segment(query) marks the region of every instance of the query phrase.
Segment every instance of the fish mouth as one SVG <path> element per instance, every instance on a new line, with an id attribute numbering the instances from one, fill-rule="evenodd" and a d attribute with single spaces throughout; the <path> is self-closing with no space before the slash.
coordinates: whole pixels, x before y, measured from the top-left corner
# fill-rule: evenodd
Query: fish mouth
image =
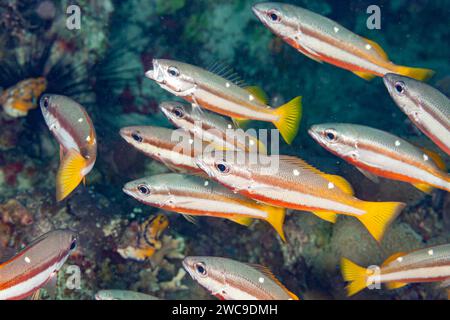
<path id="1" fill-rule="evenodd" d="M 157 59 L 153 59 L 152 64 L 153 64 L 153 68 L 147 71 L 145 74 L 146 77 L 159 83 L 162 83 L 164 80 L 164 74 L 162 68 L 159 64 Z"/>
<path id="2" fill-rule="evenodd" d="M 320 143 L 320 134 L 313 129 L 315 127 L 312 127 L 308 129 L 308 133 L 311 137 L 314 140 Z"/>
<path id="3" fill-rule="evenodd" d="M 133 192 L 125 186 L 122 188 L 122 190 L 123 192 L 128 195 L 132 197 L 134 197 L 133 194 Z"/>
<path id="4" fill-rule="evenodd" d="M 392 93 L 392 89 L 394 84 L 394 81 L 393 76 L 395 76 L 395 74 L 388 73 L 383 76 L 383 82 L 386 87 L 387 88 L 389 93 Z"/>

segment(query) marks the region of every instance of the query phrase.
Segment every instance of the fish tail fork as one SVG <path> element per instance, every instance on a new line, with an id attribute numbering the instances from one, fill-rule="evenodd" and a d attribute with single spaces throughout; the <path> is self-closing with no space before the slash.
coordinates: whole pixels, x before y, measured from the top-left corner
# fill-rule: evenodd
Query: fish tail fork
<path id="1" fill-rule="evenodd" d="M 387 228 L 395 219 L 405 206 L 405 203 L 395 202 L 365 202 L 363 206 L 366 212 L 366 213 L 362 215 L 356 216 L 360 221 L 367 229 L 372 236 L 379 242 L 380 242 Z"/>
<path id="2" fill-rule="evenodd" d="M 350 283 L 346 286 L 347 292 L 347 296 L 351 296 L 364 289 L 367 285 L 367 270 L 346 258 L 341 258 L 341 269 L 342 275 L 345 281 Z"/>
<path id="3" fill-rule="evenodd" d="M 289 102 L 281 106 L 274 110 L 274 113 L 280 118 L 276 121 L 274 121 L 274 125 L 276 126 L 285 141 L 289 144 L 291 144 L 297 134 L 300 124 L 302 116 L 302 106 L 301 102 L 302 98 L 300 96 L 293 99 Z"/>
<path id="4" fill-rule="evenodd" d="M 86 161 L 80 153 L 73 149 L 71 149 L 65 156 L 62 161 L 59 168 L 57 175 L 56 182 L 57 185 L 56 190 L 56 197 L 57 201 L 61 201 L 65 198 L 80 184 L 84 176 L 81 171 L 86 167 Z"/>
<path id="5" fill-rule="evenodd" d="M 267 206 L 264 210 L 268 213 L 267 222 L 272 225 L 272 226 L 279 235 L 284 242 L 286 242 L 285 234 L 284 233 L 283 226 L 285 218 L 285 209 L 276 207 Z"/>

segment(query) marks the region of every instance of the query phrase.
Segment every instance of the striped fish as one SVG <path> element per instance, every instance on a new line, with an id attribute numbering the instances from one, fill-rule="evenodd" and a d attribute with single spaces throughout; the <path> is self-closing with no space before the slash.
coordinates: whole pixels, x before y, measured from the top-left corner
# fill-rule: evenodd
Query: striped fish
<path id="1" fill-rule="evenodd" d="M 238 82 L 223 76 L 221 72 L 213 72 L 191 65 L 177 61 L 161 59 L 153 59 L 153 69 L 146 72 L 146 77 L 153 80 L 163 88 L 173 94 L 186 100 L 194 105 L 232 118 L 237 122 L 251 120 L 271 122 L 277 127 L 285 141 L 290 144 L 297 134 L 302 114 L 301 103 L 301 97 L 297 97 L 284 105 L 274 109 L 267 105 L 267 96 L 257 87 L 244 87 Z"/>
<path id="2" fill-rule="evenodd" d="M 61 268 L 71 253 L 76 249 L 77 243 L 77 236 L 74 232 L 67 230 L 55 230 L 41 236 L 11 259 L 0 265 L 0 300 L 17 300 L 26 298 L 44 286 Z"/>
<path id="3" fill-rule="evenodd" d="M 182 173 L 203 174 L 202 170 L 199 169 L 195 163 L 195 157 L 202 154 L 207 148 L 197 139 L 182 130 L 174 130 L 162 127 L 144 126 L 133 126 L 120 129 L 120 134 L 124 140 L 143 153 L 147 156 L 162 163 L 173 171 Z"/>
<path id="4" fill-rule="evenodd" d="M 263 266 L 243 263 L 226 258 L 218 257 L 200 257 L 190 256 L 183 259 L 183 265 L 186 270 L 191 276 L 196 281 L 213 295 L 222 300 L 299 300 L 297 296 L 284 287 L 284 285 L 274 276 L 270 270 Z"/>
<path id="5" fill-rule="evenodd" d="M 186 215 L 195 216 L 206 216 L 224 218 L 246 226 L 250 225 L 253 219 L 259 219 L 267 221 L 277 231 L 281 238 L 285 241 L 283 227 L 285 212 L 284 208 L 277 208 L 262 204 L 257 203 L 238 194 L 234 193 L 228 189 L 216 183 L 197 176 L 189 176 L 178 174 L 162 174 L 136 180 L 128 183 L 124 186 L 123 191 L 137 200 L 145 204 Z"/>
<path id="6" fill-rule="evenodd" d="M 360 200 L 354 197 L 352 187 L 343 177 L 324 173 L 313 167 L 302 160 L 294 157 L 274 155 L 269 156 L 261 155 L 256 156 L 240 152 L 228 153 L 221 156 L 215 155 L 205 155 L 201 158 L 197 158 L 197 165 L 201 168 L 213 179 L 233 190 L 247 197 L 275 206 L 298 210 L 310 211 L 325 220 L 334 223 L 338 214 L 342 214 L 357 217 L 377 241 L 381 240 L 386 228 L 396 217 L 403 208 L 405 204 L 397 202 L 369 202 Z"/>
<path id="7" fill-rule="evenodd" d="M 48 127 L 57 140 L 60 145 L 60 166 L 58 170 L 56 181 L 56 197 L 59 202 L 64 199 L 83 181 L 85 181 L 85 177 L 92 169 L 95 163 L 97 155 L 97 145 L 95 129 L 91 120 L 84 107 L 68 97 L 57 95 L 51 95 L 45 94 L 40 101 L 40 105 L 43 116 Z"/>
<path id="8" fill-rule="evenodd" d="M 381 77 L 387 73 L 396 73 L 422 80 L 429 78 L 433 74 L 432 70 L 407 67 L 396 65 L 390 61 L 387 55 L 379 45 L 352 32 L 341 25 L 325 17 L 305 9 L 292 5 L 273 2 L 257 3 L 253 7 L 253 11 L 260 21 L 276 35 L 303 54 L 320 63 L 325 62 L 350 71 L 367 80 L 377 76 Z"/>
<path id="9" fill-rule="evenodd" d="M 196 111 L 189 105 L 174 101 L 166 101 L 159 104 L 160 109 L 172 124 L 189 132 L 199 139 L 213 143 L 219 150 L 224 150 L 235 151 L 240 150 L 250 152 L 266 152 L 265 146 L 254 136 L 245 132 L 241 129 L 237 128 L 231 120 L 213 113 L 205 111 L 200 113 Z"/>
<path id="10" fill-rule="evenodd" d="M 357 167 L 361 171 L 372 180 L 377 180 L 373 175 L 410 183 L 422 191 L 429 193 L 433 187 L 450 191 L 450 178 L 445 169 L 445 165 L 438 155 L 430 151 L 420 149 L 400 138 L 386 132 L 365 126 L 341 123 L 328 123 L 313 126 L 309 129 L 309 133 L 318 143 L 331 152 Z"/>
<path id="11" fill-rule="evenodd" d="M 441 149 L 450 156 L 450 99 L 438 90 L 422 82 L 409 78 L 393 74 L 388 74 L 383 77 L 384 83 L 393 99 L 398 106 L 421 131 L 427 136 Z"/>
<path id="12" fill-rule="evenodd" d="M 381 266 L 378 270 L 364 268 L 343 257 L 341 263 L 341 267 L 344 280 L 348 282 L 347 291 L 349 296 L 353 295 L 372 284 L 380 283 L 385 283 L 388 289 L 393 289 L 400 288 L 410 283 L 435 282 L 443 282 L 445 287 L 450 279 L 450 244 L 445 244 L 414 251 L 409 253 L 397 253 L 388 258 Z"/>

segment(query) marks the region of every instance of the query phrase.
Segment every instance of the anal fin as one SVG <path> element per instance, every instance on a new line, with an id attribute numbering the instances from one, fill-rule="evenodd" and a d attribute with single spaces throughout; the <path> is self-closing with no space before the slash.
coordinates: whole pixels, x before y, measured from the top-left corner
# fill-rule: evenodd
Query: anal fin
<path id="1" fill-rule="evenodd" d="M 403 287 L 407 285 L 407 283 L 397 282 L 388 282 L 387 284 L 386 282 L 386 287 L 390 290 L 392 290 L 397 289 Z"/>
<path id="2" fill-rule="evenodd" d="M 319 217 L 320 218 L 331 223 L 335 223 L 337 219 L 337 214 L 333 212 L 325 211 L 313 211 L 312 213 Z"/>
<path id="3" fill-rule="evenodd" d="M 375 75 L 370 73 L 359 71 L 353 71 L 354 74 L 366 80 L 368 80 L 368 81 L 373 79 L 374 77 L 375 79 Z"/>
<path id="4" fill-rule="evenodd" d="M 433 190 L 435 188 L 427 184 L 421 183 L 414 183 L 416 184 L 411 184 L 415 187 L 425 193 L 430 194 Z"/>

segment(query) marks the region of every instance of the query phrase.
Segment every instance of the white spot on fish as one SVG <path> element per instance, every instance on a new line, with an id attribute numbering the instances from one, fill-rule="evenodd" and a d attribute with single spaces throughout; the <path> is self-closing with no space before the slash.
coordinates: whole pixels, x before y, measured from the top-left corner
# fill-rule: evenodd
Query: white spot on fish
<path id="1" fill-rule="evenodd" d="M 232 129 L 232 125 L 230 124 L 228 124 L 228 129 Z"/>
<path id="2" fill-rule="evenodd" d="M 83 122 L 83 118 L 79 118 L 78 121 L 79 123 Z"/>
<path id="3" fill-rule="evenodd" d="M 397 260 L 398 262 L 402 262 L 403 261 L 403 257 L 398 257 Z"/>
<path id="4" fill-rule="evenodd" d="M 395 146 L 400 146 L 401 144 L 402 143 L 398 140 L 395 141 Z"/>
<path id="5" fill-rule="evenodd" d="M 334 32 L 336 33 L 339 32 L 339 29 L 336 25 L 334 28 Z"/>
<path id="6" fill-rule="evenodd" d="M 372 49 L 372 46 L 370 44 L 366 44 L 365 46 L 366 50 L 368 50 Z"/>
<path id="7" fill-rule="evenodd" d="M 428 256 L 429 254 L 430 256 L 434 254 L 433 250 L 431 248 L 428 252 Z"/>
<path id="8" fill-rule="evenodd" d="M 328 189 L 333 189 L 335 187 L 333 183 L 331 182 L 329 182 L 328 185 Z"/>
<path id="9" fill-rule="evenodd" d="M 259 283 L 264 283 L 265 279 L 262 277 L 261 277 L 258 279 Z"/>
<path id="10" fill-rule="evenodd" d="M 293 172 L 294 176 L 299 176 L 300 172 L 296 169 L 294 169 Z"/>
<path id="11" fill-rule="evenodd" d="M 89 136 L 87 136 L 86 141 L 89 142 L 91 141 L 91 137 Z"/>
<path id="12" fill-rule="evenodd" d="M 209 185 L 209 181 L 206 180 L 204 183 L 204 186 L 208 186 Z"/>
<path id="13" fill-rule="evenodd" d="M 225 84 L 228 89 L 230 87 L 230 83 L 229 82 L 225 82 L 227 83 Z"/>
<path id="14" fill-rule="evenodd" d="M 29 264 L 30 262 L 31 264 L 31 261 L 29 257 L 27 255 L 24 259 L 25 262 Z"/>
<path id="15" fill-rule="evenodd" d="M 423 157 L 424 161 L 428 161 L 429 159 L 428 155 L 424 154 L 423 153 Z"/>
<path id="16" fill-rule="evenodd" d="M 250 140 L 249 142 L 252 147 L 255 143 L 253 140 Z"/>
<path id="17" fill-rule="evenodd" d="M 254 100 L 254 96 L 253 95 L 249 95 L 249 100 L 252 101 Z"/>
<path id="18" fill-rule="evenodd" d="M 193 139 L 189 139 L 189 144 L 193 144 L 194 140 Z"/>

